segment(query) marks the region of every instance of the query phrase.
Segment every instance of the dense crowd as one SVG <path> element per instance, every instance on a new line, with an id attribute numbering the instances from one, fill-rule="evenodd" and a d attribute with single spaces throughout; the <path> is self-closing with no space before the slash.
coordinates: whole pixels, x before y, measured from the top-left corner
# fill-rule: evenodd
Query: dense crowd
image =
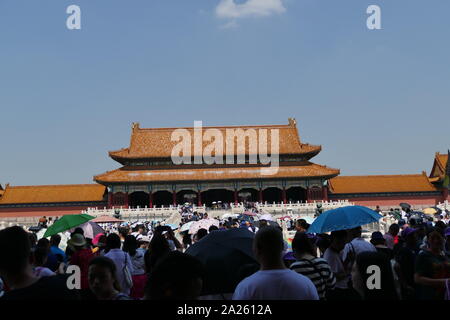
<path id="1" fill-rule="evenodd" d="M 61 236 L 57 234 L 48 239 L 37 239 L 36 234 L 19 227 L 11 227 L 0 231 L 0 294 L 3 300 L 38 299 L 109 300 L 158 299 L 193 299 L 204 298 L 202 290 L 207 269 L 199 259 L 185 252 L 190 246 L 209 241 L 208 234 L 243 228 L 253 233 L 253 254 L 257 263 L 243 271 L 233 292 L 222 292 L 233 299 L 242 300 L 262 299 L 301 300 L 442 300 L 447 296 L 450 274 L 450 229 L 445 217 L 432 222 L 406 214 L 390 227 L 388 233 L 373 232 L 369 242 L 362 237 L 362 228 L 334 231 L 328 234 L 307 234 L 309 224 L 303 219 L 298 219 L 288 226 L 296 232 L 292 242 L 292 251 L 288 250 L 281 227 L 262 220 L 256 228 L 252 221 L 229 218 L 221 222 L 218 226 L 212 225 L 207 229 L 199 229 L 195 234 L 181 233 L 182 241 L 178 240 L 172 227 L 149 223 L 123 226 L 116 228 L 105 228 L 106 232 L 93 239 L 85 237 L 83 229 L 78 227 L 71 234 L 65 250 L 60 249 Z M 367 283 L 371 273 L 367 271 L 370 266 L 377 266 L 381 271 L 380 286 L 374 290 L 369 288 Z M 71 290 L 67 284 L 70 277 L 70 266 L 77 266 L 80 271 L 80 288 Z M 184 222 L 208 219 L 207 215 L 199 215 L 188 212 Z"/>

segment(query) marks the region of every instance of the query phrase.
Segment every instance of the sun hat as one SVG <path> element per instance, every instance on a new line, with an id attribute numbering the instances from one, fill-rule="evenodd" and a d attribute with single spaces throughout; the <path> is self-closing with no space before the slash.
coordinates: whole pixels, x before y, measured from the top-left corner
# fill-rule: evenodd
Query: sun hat
<path id="1" fill-rule="evenodd" d="M 76 233 L 72 235 L 70 240 L 68 242 L 73 246 L 84 246 L 86 244 L 86 240 L 84 236 L 82 234 Z"/>

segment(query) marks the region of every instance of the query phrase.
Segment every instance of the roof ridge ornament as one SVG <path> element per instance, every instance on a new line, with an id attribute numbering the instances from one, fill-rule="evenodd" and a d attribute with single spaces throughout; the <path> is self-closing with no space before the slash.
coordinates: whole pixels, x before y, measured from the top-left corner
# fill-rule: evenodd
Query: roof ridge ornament
<path id="1" fill-rule="evenodd" d="M 295 119 L 296 118 L 288 118 L 288 122 L 290 126 L 295 127 L 296 127 L 296 123 L 297 123 Z"/>
<path id="2" fill-rule="evenodd" d="M 140 129 L 140 125 L 139 122 L 132 122 L 132 123 L 131 127 L 133 131 L 139 129 Z"/>

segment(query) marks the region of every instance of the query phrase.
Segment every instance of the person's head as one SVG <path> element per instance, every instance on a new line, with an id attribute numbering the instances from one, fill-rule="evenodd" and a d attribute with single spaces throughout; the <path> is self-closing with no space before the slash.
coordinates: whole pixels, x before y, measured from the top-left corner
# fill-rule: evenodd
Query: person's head
<path id="1" fill-rule="evenodd" d="M 148 274 L 156 264 L 158 260 L 167 254 L 171 251 L 169 244 L 166 238 L 160 233 L 156 232 L 153 236 L 149 245 L 148 249 L 144 255 L 144 260 L 146 271 Z"/>
<path id="2" fill-rule="evenodd" d="M 25 272 L 28 267 L 29 267 L 31 250 L 29 238 L 27 232 L 20 227 L 16 226 L 0 230 L 0 276 L 7 278 L 14 275 L 19 275 Z"/>
<path id="3" fill-rule="evenodd" d="M 208 233 L 208 231 L 207 230 L 202 228 L 203 229 L 199 229 L 197 233 L 197 241 L 198 241 L 205 237 Z"/>
<path id="4" fill-rule="evenodd" d="M 210 232 L 217 230 L 219 230 L 219 228 L 217 226 L 213 225 L 211 225 L 208 230 Z"/>
<path id="5" fill-rule="evenodd" d="M 52 236 L 51 236 L 50 240 L 50 244 L 51 246 L 55 246 L 58 247 L 60 243 L 61 239 L 61 236 L 57 234 L 56 234 Z"/>
<path id="6" fill-rule="evenodd" d="M 294 238 L 292 242 L 292 248 L 294 252 L 296 257 L 298 257 L 303 254 L 309 254 L 316 257 L 316 253 L 314 251 L 314 247 L 311 242 L 306 233 L 297 231 Z"/>
<path id="7" fill-rule="evenodd" d="M 350 241 L 356 238 L 361 237 L 362 233 L 362 228 L 363 227 L 359 226 L 354 228 L 348 231 L 349 241 Z"/>
<path id="8" fill-rule="evenodd" d="M 102 248 L 106 247 L 107 237 L 106 235 L 101 235 L 98 240 L 97 246 Z"/>
<path id="9" fill-rule="evenodd" d="M 389 232 L 393 237 L 397 236 L 400 230 L 400 226 L 398 224 L 394 223 L 395 224 L 390 225 L 388 233 Z"/>
<path id="10" fill-rule="evenodd" d="M 330 247 L 332 247 L 334 250 L 339 252 L 343 250 L 347 242 L 348 235 L 346 230 L 341 230 L 337 231 L 332 231 L 330 237 L 331 242 Z"/>
<path id="11" fill-rule="evenodd" d="M 82 249 L 85 248 L 86 244 L 87 243 L 85 238 L 82 234 L 78 233 L 73 233 L 70 240 L 69 240 L 68 244 L 72 246 L 77 251 Z"/>
<path id="12" fill-rule="evenodd" d="M 444 232 L 447 226 L 443 221 L 438 221 L 435 223 L 435 227 L 436 231 L 440 232 L 443 236 L 444 234 Z"/>
<path id="13" fill-rule="evenodd" d="M 253 246 L 253 250 L 256 258 L 262 266 L 267 263 L 273 263 L 282 262 L 282 253 L 284 248 L 284 244 L 282 232 L 278 228 L 272 227 L 266 227 L 259 230 L 255 235 Z"/>
<path id="14" fill-rule="evenodd" d="M 436 231 L 432 231 L 427 237 L 428 248 L 432 251 L 439 252 L 443 249 L 445 242 L 445 240 L 443 236 L 440 232 L 435 230 Z"/>
<path id="15" fill-rule="evenodd" d="M 183 243 L 185 246 L 186 247 L 192 244 L 192 239 L 190 234 L 186 233 L 183 236 L 183 240 L 182 238 Z"/>
<path id="16" fill-rule="evenodd" d="M 305 219 L 298 219 L 296 222 L 296 230 L 302 232 L 304 232 L 308 230 L 309 226 Z"/>
<path id="17" fill-rule="evenodd" d="M 125 241 L 124 241 L 122 250 L 125 252 L 129 253 L 130 256 L 134 256 L 138 247 L 138 243 L 135 236 L 131 235 L 127 235 L 125 238 Z"/>
<path id="18" fill-rule="evenodd" d="M 44 266 L 47 261 L 48 255 L 48 251 L 46 248 L 42 247 L 38 247 L 34 250 L 33 255 L 33 262 L 34 266 Z"/>
<path id="19" fill-rule="evenodd" d="M 113 233 L 112 233 L 108 235 L 106 241 L 106 246 L 108 250 L 115 249 L 120 249 L 121 245 L 121 241 L 119 236 L 117 234 Z"/>
<path id="20" fill-rule="evenodd" d="M 103 298 L 110 297 L 116 291 L 120 291 L 120 285 L 116 277 L 116 266 L 114 262 L 109 258 L 104 256 L 96 257 L 90 261 L 88 271 L 88 276 L 89 286 L 92 292 L 98 297 Z"/>
<path id="21" fill-rule="evenodd" d="M 385 245 L 386 242 L 384 238 L 382 233 L 378 231 L 372 233 L 370 242 L 375 246 L 380 245 Z"/>
<path id="22" fill-rule="evenodd" d="M 129 228 L 127 227 L 120 227 L 118 231 L 119 231 L 120 239 L 123 239 L 124 240 L 129 233 Z"/>
<path id="23" fill-rule="evenodd" d="M 74 231 L 73 233 L 75 233 L 79 234 L 84 235 L 84 231 L 81 227 L 77 227 Z"/>
<path id="24" fill-rule="evenodd" d="M 146 299 L 159 300 L 195 300 L 200 296 L 203 284 L 203 279 L 205 275 L 205 269 L 202 263 L 196 258 L 187 254 L 178 251 L 174 251 L 169 253 L 156 264 L 150 275 L 145 292 Z"/>
<path id="25" fill-rule="evenodd" d="M 30 247 L 33 248 L 37 245 L 37 238 L 36 234 L 32 232 L 27 232 L 30 243 Z"/>
<path id="26" fill-rule="evenodd" d="M 263 219 L 259 220 L 259 228 L 267 227 L 268 225 L 268 224 L 267 220 Z"/>
<path id="27" fill-rule="evenodd" d="M 317 239 L 316 241 L 316 245 L 319 249 L 322 254 L 327 250 L 331 243 L 331 237 L 327 234 L 320 234 Z"/>
<path id="28" fill-rule="evenodd" d="M 402 231 L 401 236 L 405 242 L 405 244 L 409 247 L 415 247 L 417 244 L 417 229 L 412 228 L 408 227 L 409 228 L 406 228 Z"/>
<path id="29" fill-rule="evenodd" d="M 138 244 L 139 248 L 147 249 L 151 240 L 149 236 L 139 236 L 137 239 Z"/>
<path id="30" fill-rule="evenodd" d="M 40 238 L 42 239 L 39 239 L 36 246 L 41 248 L 45 248 L 47 251 L 50 247 L 50 242 L 49 240 L 45 238 Z"/>

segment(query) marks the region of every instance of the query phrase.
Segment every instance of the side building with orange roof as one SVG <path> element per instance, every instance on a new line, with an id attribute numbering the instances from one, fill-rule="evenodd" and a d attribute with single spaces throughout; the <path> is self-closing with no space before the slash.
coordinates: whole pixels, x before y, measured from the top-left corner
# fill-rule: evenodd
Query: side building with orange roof
<path id="1" fill-rule="evenodd" d="M 103 185 L 93 184 L 67 185 L 50 185 L 28 186 L 11 186 L 7 184 L 0 199 L 0 218 L 15 217 L 59 216 L 67 214 L 78 214 L 89 207 L 96 207 L 101 208 L 106 206 L 106 189 Z"/>
<path id="2" fill-rule="evenodd" d="M 430 182 L 443 192 L 443 199 L 449 201 L 450 201 L 449 186 L 444 186 L 444 182 L 446 175 L 450 176 L 449 172 L 450 168 L 449 157 L 450 151 L 446 154 L 442 154 L 438 152 L 435 153 L 435 157 L 431 171 L 429 177 Z"/>
<path id="3" fill-rule="evenodd" d="M 342 176 L 340 176 L 329 180 L 330 193 L 329 198 L 333 200 L 348 200 L 356 204 L 371 207 L 379 206 L 385 209 L 392 207 L 398 207 L 400 203 L 405 202 L 411 204 L 416 208 L 434 206 L 443 200 L 442 190 L 440 190 L 430 182 L 425 172 L 419 174 L 393 175 Z"/>

